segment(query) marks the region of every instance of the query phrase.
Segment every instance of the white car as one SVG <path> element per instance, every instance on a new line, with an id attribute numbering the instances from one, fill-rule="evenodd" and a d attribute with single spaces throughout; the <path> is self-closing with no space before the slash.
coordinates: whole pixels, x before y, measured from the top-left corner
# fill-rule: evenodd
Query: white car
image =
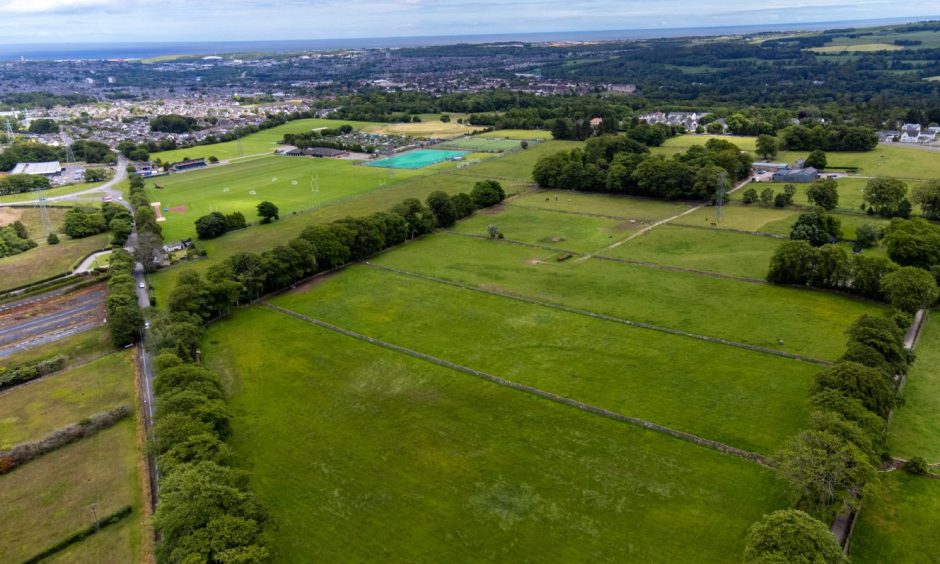
<path id="1" fill-rule="evenodd" d="M 140 287 L 138 288 L 145 288 L 145 284 L 144 282 L 140 282 L 138 286 Z"/>

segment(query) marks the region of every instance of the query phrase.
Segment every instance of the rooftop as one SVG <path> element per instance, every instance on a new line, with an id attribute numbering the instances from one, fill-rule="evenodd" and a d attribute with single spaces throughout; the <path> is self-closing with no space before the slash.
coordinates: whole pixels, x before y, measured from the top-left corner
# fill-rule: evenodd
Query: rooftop
<path id="1" fill-rule="evenodd" d="M 28 174 L 47 175 L 56 174 L 60 172 L 62 168 L 59 161 L 52 161 L 50 162 L 28 163 L 19 163 L 12 169 L 11 174 Z"/>

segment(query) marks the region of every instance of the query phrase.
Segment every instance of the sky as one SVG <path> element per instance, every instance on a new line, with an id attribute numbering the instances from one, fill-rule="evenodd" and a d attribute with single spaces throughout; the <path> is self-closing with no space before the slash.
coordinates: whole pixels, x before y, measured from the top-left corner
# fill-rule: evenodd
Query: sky
<path id="1" fill-rule="evenodd" d="M 820 22 L 940 15 L 940 0 L 900 2 L 896 0 L 745 0 L 343 0 L 220 0 L 208 2 L 193 0 L 0 0 L 0 44 L 34 43 L 320 39 L 378 37 L 469 35 L 477 34 L 622 29 L 675 28 Z"/>

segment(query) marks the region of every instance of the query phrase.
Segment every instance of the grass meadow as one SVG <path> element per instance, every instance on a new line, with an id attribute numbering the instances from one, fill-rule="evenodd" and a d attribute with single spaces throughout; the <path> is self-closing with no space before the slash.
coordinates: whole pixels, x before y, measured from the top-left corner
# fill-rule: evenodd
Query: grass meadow
<path id="1" fill-rule="evenodd" d="M 769 355 L 657 332 L 419 279 L 367 267 L 355 267 L 316 285 L 308 292 L 280 296 L 272 301 L 282 307 L 449 361 L 591 404 L 750 450 L 771 453 L 805 422 L 805 397 L 818 366 Z M 683 355 L 671 354 L 681 348 Z"/>
<path id="2" fill-rule="evenodd" d="M 705 276 L 616 263 L 595 259 L 579 263 L 573 259 L 558 263 L 558 252 L 517 246 L 503 241 L 480 240 L 456 235 L 445 235 L 414 242 L 403 248 L 376 258 L 372 262 L 489 289 L 503 291 L 619 317 L 829 360 L 842 354 L 845 344 L 844 330 L 861 314 L 880 311 L 883 306 L 832 293 L 727 280 Z"/>
<path id="3" fill-rule="evenodd" d="M 80 366 L 40 379 L 28 385 L 11 389 L 0 393 L 0 450 L 8 449 L 17 444 L 40 439 L 56 430 L 78 422 L 82 419 L 123 404 L 134 405 L 134 383 L 133 356 L 130 351 L 121 351 Z"/>
<path id="4" fill-rule="evenodd" d="M 937 415 L 940 411 L 940 320 L 933 314 L 926 325 L 916 348 L 917 359 L 907 377 L 904 391 L 905 403 L 895 411 L 889 430 L 889 445 L 893 455 L 905 458 L 922 456 L 930 463 L 940 463 L 940 420 Z"/>
<path id="5" fill-rule="evenodd" d="M 524 130 L 503 129 L 482 133 L 477 135 L 477 137 L 490 138 L 524 140 L 533 140 L 548 141 L 553 139 L 552 132 L 545 130 Z"/>
<path id="6" fill-rule="evenodd" d="M 565 407 L 345 337 L 264 308 L 251 308 L 209 328 L 203 351 L 231 380 L 236 417 L 233 444 L 252 477 L 253 486 L 278 525 L 271 532 L 279 561 L 360 561 L 594 560 L 732 561 L 738 559 L 746 529 L 759 515 L 785 505 L 783 490 L 770 471 L 754 464 L 664 436 Z"/>
<path id="7" fill-rule="evenodd" d="M 655 228 L 618 247 L 601 252 L 606 256 L 729 275 L 763 280 L 766 276 L 771 256 L 782 241 L 775 238 L 745 234 L 725 230 L 701 229 L 664 225 Z"/>
<path id="8" fill-rule="evenodd" d="M 396 170 L 392 176 L 384 169 L 361 166 L 347 160 L 271 156 L 223 166 L 219 166 L 155 179 L 146 183 L 151 201 L 160 202 L 166 221 L 161 223 L 165 240 L 172 241 L 194 236 L 196 219 L 213 211 L 228 213 L 240 210 L 249 221 L 257 221 L 257 204 L 266 200 L 274 202 L 279 208 L 282 215 L 315 207 L 336 199 L 380 188 L 392 183 L 418 175 L 420 171 Z M 186 211 L 173 211 L 184 206 Z"/>
<path id="9" fill-rule="evenodd" d="M 98 545 L 94 559 L 103 562 L 130 562 L 138 560 L 141 541 L 141 493 L 138 480 L 135 428 L 133 419 L 127 419 L 111 428 L 47 454 L 5 475 L 0 476 L 0 519 L 5 524 L 0 530 L 0 551 L 5 561 L 16 562 L 23 561 L 72 534 L 94 523 L 93 505 L 100 518 L 130 504 L 135 510 L 122 526 L 127 528 L 117 539 L 120 543 Z"/>
<path id="10" fill-rule="evenodd" d="M 917 564 L 931 564 L 937 561 L 937 555 L 940 551 L 940 538 L 937 534 L 937 516 L 940 512 L 940 481 L 911 475 L 901 471 L 896 471 L 882 477 L 879 491 L 867 496 L 852 541 L 850 552 L 852 562 L 858 564 L 899 562 Z"/>

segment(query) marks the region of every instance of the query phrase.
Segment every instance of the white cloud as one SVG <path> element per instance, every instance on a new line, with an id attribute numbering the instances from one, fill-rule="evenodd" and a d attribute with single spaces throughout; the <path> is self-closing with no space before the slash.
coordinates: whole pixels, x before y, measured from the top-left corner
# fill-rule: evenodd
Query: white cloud
<path id="1" fill-rule="evenodd" d="M 24 14 L 41 13 L 70 12 L 83 9 L 93 8 L 97 9 L 104 8 L 116 7 L 121 4 L 113 0 L 8 0 L 6 1 L 0 1 L 0 13 Z"/>

